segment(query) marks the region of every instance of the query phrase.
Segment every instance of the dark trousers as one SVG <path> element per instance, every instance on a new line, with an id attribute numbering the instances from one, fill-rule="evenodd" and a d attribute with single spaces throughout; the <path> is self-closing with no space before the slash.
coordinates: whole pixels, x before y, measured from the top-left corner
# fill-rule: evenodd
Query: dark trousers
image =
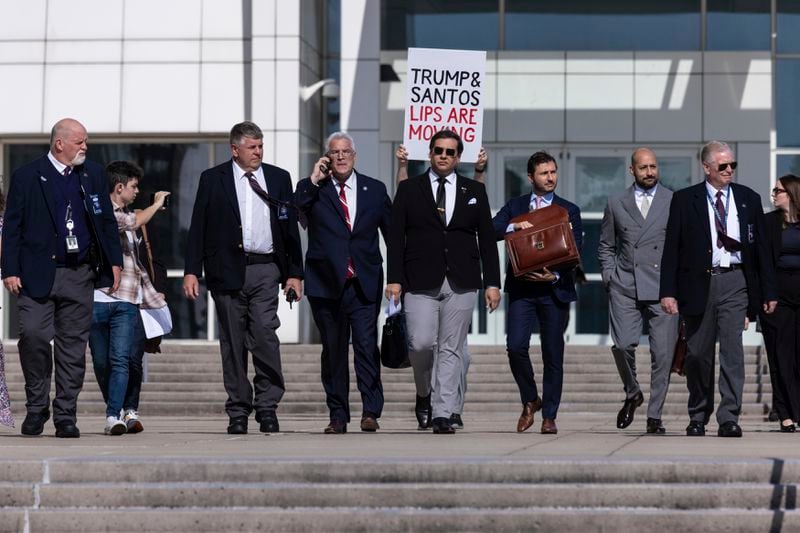
<path id="1" fill-rule="evenodd" d="M 376 301 L 368 301 L 357 278 L 347 281 L 340 299 L 308 297 L 315 322 L 320 332 L 322 341 L 321 376 L 331 420 L 350 422 L 348 345 L 352 335 L 355 373 L 364 411 L 372 413 L 378 418 L 382 413 L 384 398 L 380 374 L 380 355 L 377 343 L 377 315 L 380 309 Z"/>
<path id="2" fill-rule="evenodd" d="M 720 371 L 719 382 L 720 402 L 716 417 L 719 424 L 738 421 L 741 409 L 745 373 L 742 337 L 748 302 L 746 282 L 742 270 L 711 276 L 707 305 L 702 316 L 685 316 L 687 340 L 687 351 L 684 368 L 689 392 L 688 411 L 691 420 L 707 424 L 714 409 L 715 342 L 719 339 L 719 355 Z"/>
<path id="3" fill-rule="evenodd" d="M 800 353 L 800 271 L 777 270 L 777 285 L 779 289 L 778 304 L 774 313 L 769 315 L 761 313 L 759 318 L 767 352 L 772 386 L 773 408 L 781 420 L 790 419 L 796 421 L 800 420 L 800 367 L 798 360 Z"/>
<path id="4" fill-rule="evenodd" d="M 563 383 L 564 333 L 569 315 L 569 303 L 562 302 L 553 297 L 551 289 L 543 287 L 534 294 L 525 296 L 509 295 L 509 303 L 507 313 L 507 349 L 511 370 L 520 391 L 521 400 L 523 404 L 534 400 L 538 397 L 538 393 L 529 352 L 530 340 L 535 319 L 539 321 L 543 368 L 542 417 L 555 419 L 560 405 Z"/>
<path id="5" fill-rule="evenodd" d="M 48 412 L 51 376 L 55 361 L 55 379 L 56 393 L 53 403 L 53 420 L 55 424 L 75 423 L 77 397 L 82 388 L 85 373 L 87 344 L 92 321 L 93 289 L 94 274 L 86 264 L 73 268 L 57 268 L 53 286 L 48 297 L 35 299 L 22 295 L 18 298 L 19 329 L 19 355 L 25 381 L 26 409 L 29 414 L 40 414 Z M 55 341 L 52 351 L 50 341 Z"/>
<path id="6" fill-rule="evenodd" d="M 229 417 L 248 416 L 255 409 L 258 422 L 264 413 L 274 413 L 285 390 L 284 380 L 281 369 L 280 346 L 276 331 L 280 324 L 277 314 L 280 273 L 276 263 L 247 265 L 243 287 L 237 291 L 217 291 L 213 292 L 219 324 L 219 332 L 224 384 L 227 393 L 226 410 Z M 248 378 L 248 351 L 252 354 L 255 374 L 252 387 Z"/>
<path id="7" fill-rule="evenodd" d="M 128 384 L 123 404 L 123 410 L 134 410 L 138 412 L 142 384 L 143 380 L 143 367 L 144 353 L 146 338 L 143 323 L 139 314 L 134 332 L 135 344 L 130 359 Z"/>

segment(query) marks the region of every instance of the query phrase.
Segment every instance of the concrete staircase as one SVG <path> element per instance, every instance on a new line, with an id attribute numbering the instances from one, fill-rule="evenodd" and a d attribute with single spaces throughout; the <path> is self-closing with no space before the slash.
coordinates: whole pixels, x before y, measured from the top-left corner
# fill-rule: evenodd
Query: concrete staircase
<path id="1" fill-rule="evenodd" d="M 151 416 L 224 415 L 224 393 L 218 344 L 167 342 L 163 347 L 163 353 L 149 357 L 148 381 L 143 387 L 141 411 Z M 561 412 L 588 412 L 616 414 L 624 397 L 621 384 L 609 347 L 603 346 L 567 346 L 564 366 L 565 380 Z M 520 403 L 518 392 L 509 368 L 504 348 L 497 346 L 473 346 L 465 414 L 517 411 Z M 327 410 L 320 380 L 320 345 L 284 345 L 281 350 L 287 390 L 278 414 L 326 414 Z M 743 415 L 756 415 L 764 412 L 764 404 L 770 402 L 771 390 L 764 348 L 747 347 L 745 352 L 747 376 L 743 401 Z M 385 414 L 409 414 L 413 408 L 415 393 L 411 369 L 397 370 L 383 369 L 382 376 L 386 401 Z M 24 385 L 16 345 L 8 342 L 5 347 L 7 380 L 15 413 L 24 414 Z M 90 359 L 87 354 L 87 372 L 84 388 L 79 399 L 79 413 L 101 415 L 104 411 L 102 398 L 95 382 Z M 663 414 L 685 414 L 688 395 L 684 378 L 673 375 Z M 649 391 L 649 353 L 641 347 L 637 354 L 637 363 L 646 398 Z M 360 400 L 350 362 L 352 412 L 360 413 Z M 535 346 L 531 352 L 538 383 L 541 388 L 541 355 Z"/>
<path id="2" fill-rule="evenodd" d="M 800 476 L 800 463 L 777 460 L 686 460 L 678 462 L 658 460 L 510 460 L 506 459 L 398 460 L 211 460 L 189 459 L 57 459 L 45 461 L 0 461 L 0 499 L 3 503 L 0 531 L 29 532 L 52 531 L 190 531 L 197 532 L 248 531 L 616 531 L 793 531 L 800 528 L 800 515 L 796 509 L 796 483 Z"/>

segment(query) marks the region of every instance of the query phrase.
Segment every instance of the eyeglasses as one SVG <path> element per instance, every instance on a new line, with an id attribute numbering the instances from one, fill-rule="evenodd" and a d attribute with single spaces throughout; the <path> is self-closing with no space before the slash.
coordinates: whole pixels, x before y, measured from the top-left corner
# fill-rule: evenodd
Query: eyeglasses
<path id="1" fill-rule="evenodd" d="M 448 148 L 446 149 L 442 147 L 433 147 L 433 152 L 435 155 L 439 155 L 446 154 L 446 156 L 451 157 L 455 157 L 456 153 L 456 149 Z"/>
<path id="2" fill-rule="evenodd" d="M 341 156 L 347 158 L 351 156 L 355 153 L 352 149 L 345 149 L 343 150 L 333 150 L 328 152 L 329 156 L 334 157 L 339 157 Z"/>
<path id="3" fill-rule="evenodd" d="M 781 193 L 786 193 L 786 190 L 781 188 L 776 187 L 771 190 L 771 192 L 772 196 L 776 196 Z"/>
<path id="4" fill-rule="evenodd" d="M 720 172 L 725 171 L 730 166 L 731 170 L 735 170 L 737 167 L 738 163 L 735 161 L 728 163 L 722 163 L 718 165 L 717 170 Z"/>

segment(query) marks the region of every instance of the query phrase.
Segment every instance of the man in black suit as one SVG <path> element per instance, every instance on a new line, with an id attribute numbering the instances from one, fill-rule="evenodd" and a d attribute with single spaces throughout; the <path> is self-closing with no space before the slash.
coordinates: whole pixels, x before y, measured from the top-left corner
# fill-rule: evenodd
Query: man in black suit
<path id="1" fill-rule="evenodd" d="M 691 419 L 686 431 L 688 436 L 703 436 L 714 407 L 714 372 L 715 342 L 719 340 L 720 373 L 719 386 L 721 398 L 716 417 L 719 425 L 718 435 L 722 437 L 741 437 L 742 431 L 738 424 L 744 384 L 744 362 L 742 334 L 761 307 L 766 314 L 774 311 L 777 301 L 772 272 L 769 266 L 769 249 L 764 230 L 764 218 L 760 196 L 750 188 L 731 182 L 737 164 L 731 149 L 725 142 L 711 141 L 702 148 L 701 161 L 706 178 L 704 182 L 674 193 L 671 203 L 662 259 L 660 291 L 661 305 L 670 314 L 680 313 L 686 322 L 687 346 L 685 370 L 689 392 L 688 412 Z"/>
<path id="2" fill-rule="evenodd" d="M 441 130 L 429 142 L 431 167 L 428 172 L 400 183 L 393 204 L 388 243 L 388 282 L 385 293 L 387 298 L 398 300 L 403 292 L 411 359 L 417 392 L 417 411 L 428 409 L 434 433 L 450 434 L 456 432 L 450 422 L 451 416 L 459 409 L 458 392 L 462 374 L 461 350 L 469 329 L 477 290 L 483 287 L 486 305 L 492 312 L 500 302 L 499 281 L 499 261 L 491 221 L 491 210 L 483 184 L 455 174 L 464 147 L 460 137 L 451 130 Z"/>
<path id="3" fill-rule="evenodd" d="M 2 245 L 2 275 L 5 288 L 18 297 L 20 359 L 25 381 L 27 415 L 21 427 L 22 435 L 40 435 L 50 414 L 49 405 L 50 380 L 54 361 L 56 394 L 53 404 L 53 416 L 57 437 L 76 438 L 81 435 L 76 423 L 76 404 L 85 374 L 85 355 L 92 319 L 93 290 L 95 282 L 113 292 L 119 287 L 122 257 L 113 211 L 108 194 L 108 181 L 101 166 L 86 159 L 88 135 L 84 126 L 76 120 L 67 118 L 57 122 L 52 129 L 48 154 L 16 170 L 12 176 L 4 222 Z"/>
<path id="4" fill-rule="evenodd" d="M 383 183 L 354 170 L 356 155 L 353 138 L 344 132 L 337 132 L 328 137 L 326 154 L 318 160 L 310 177 L 298 182 L 296 195 L 298 207 L 308 219 L 308 247 L 305 266 L 305 287 L 314 318 L 322 338 L 321 375 L 330 414 L 330 422 L 323 432 L 327 434 L 345 434 L 350 419 L 349 394 L 348 345 L 352 337 L 355 371 L 363 407 L 360 425 L 362 431 L 377 431 L 384 402 L 383 389 L 380 376 L 380 355 L 377 345 L 377 316 L 379 312 L 383 279 L 382 259 L 379 246 L 379 232 L 387 237 L 391 204 Z"/>
<path id="5" fill-rule="evenodd" d="M 254 410 L 262 432 L 269 433 L 280 431 L 276 410 L 285 389 L 281 366 L 277 329 L 278 285 L 283 284 L 284 294 L 302 298 L 302 257 L 296 214 L 289 204 L 292 198 L 292 184 L 288 171 L 263 163 L 263 133 L 253 122 L 243 122 L 232 127 L 230 138 L 232 160 L 203 172 L 200 179 L 188 236 L 183 289 L 187 298 L 194 300 L 199 296 L 199 278 L 205 269 L 207 286 L 214 298 L 218 318 L 224 383 L 227 394 L 226 409 L 229 419 L 228 434 L 246 434 L 249 414 Z M 248 379 L 248 351 L 252 353 L 255 375 L 252 387 Z"/>
<path id="6" fill-rule="evenodd" d="M 520 392 L 523 409 L 517 424 L 517 432 L 524 432 L 533 425 L 535 412 L 542 408 L 541 434 L 557 434 L 556 419 L 561 397 L 563 382 L 564 333 L 569 315 L 570 303 L 576 300 L 574 268 L 529 273 L 523 278 L 515 277 L 509 263 L 504 288 L 509 297 L 507 317 L 507 348 L 510 366 Z M 555 194 L 558 178 L 556 160 L 547 152 L 536 152 L 528 159 L 527 170 L 532 192 L 512 199 L 494 216 L 493 223 L 497 238 L 501 241 L 507 233 L 531 227 L 528 221 L 510 223 L 513 218 L 543 207 L 557 205 L 567 210 L 577 248 L 581 250 L 583 234 L 579 207 Z M 543 364 L 543 392 L 539 397 L 529 353 L 530 339 L 535 317 L 539 324 Z"/>

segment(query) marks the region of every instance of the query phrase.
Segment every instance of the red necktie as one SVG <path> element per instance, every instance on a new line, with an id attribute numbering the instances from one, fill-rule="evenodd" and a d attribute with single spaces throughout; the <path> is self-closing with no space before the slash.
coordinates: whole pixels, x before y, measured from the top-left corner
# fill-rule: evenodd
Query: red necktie
<path id="1" fill-rule="evenodd" d="M 345 183 L 339 183 L 340 190 L 339 193 L 339 197 L 340 203 L 344 213 L 347 226 L 350 231 L 352 231 L 351 222 L 345 191 Z M 346 275 L 346 279 L 350 279 L 355 276 L 354 265 L 351 257 L 348 257 L 348 261 Z"/>
<path id="2" fill-rule="evenodd" d="M 717 191 L 716 196 L 715 209 L 716 213 L 715 220 L 715 224 L 717 232 L 717 237 L 716 246 L 719 248 L 724 248 L 732 253 L 741 250 L 741 243 L 732 238 L 727 235 L 727 227 L 724 226 L 722 221 L 727 221 L 727 219 L 725 207 L 721 199 L 722 195 L 722 191 Z"/>
<path id="3" fill-rule="evenodd" d="M 63 172 L 63 175 L 66 176 L 70 175 L 72 171 L 72 167 L 68 166 L 66 166 Z"/>

